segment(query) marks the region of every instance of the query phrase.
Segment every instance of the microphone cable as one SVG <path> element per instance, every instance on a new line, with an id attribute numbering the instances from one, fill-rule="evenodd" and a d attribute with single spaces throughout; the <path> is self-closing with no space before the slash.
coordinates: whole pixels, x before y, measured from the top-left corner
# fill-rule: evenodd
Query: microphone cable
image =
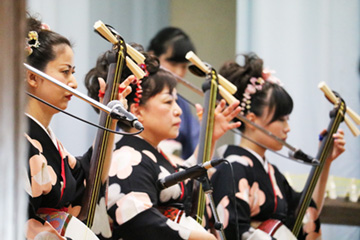
<path id="1" fill-rule="evenodd" d="M 57 110 L 69 116 L 87 124 L 100 129 L 116 134 L 128 136 L 136 135 L 142 132 L 145 129 L 139 130 L 140 131 L 134 133 L 120 132 L 109 129 L 99 125 L 91 122 L 79 117 L 72 114 L 55 106 L 36 96 L 28 92 L 26 92 L 26 94 L 35 99 Z"/>
<path id="2" fill-rule="evenodd" d="M 240 240 L 240 235 L 238 225 L 238 214 L 236 201 L 237 199 L 235 195 L 236 193 L 236 185 L 234 176 L 235 176 L 232 164 L 231 163 L 231 162 L 224 158 L 222 160 L 229 166 L 231 174 L 232 184 L 232 190 L 230 198 L 232 199 L 234 207 L 235 220 L 236 226 L 235 225 L 236 231 L 236 239 Z M 216 205 L 215 208 L 217 207 Z"/>

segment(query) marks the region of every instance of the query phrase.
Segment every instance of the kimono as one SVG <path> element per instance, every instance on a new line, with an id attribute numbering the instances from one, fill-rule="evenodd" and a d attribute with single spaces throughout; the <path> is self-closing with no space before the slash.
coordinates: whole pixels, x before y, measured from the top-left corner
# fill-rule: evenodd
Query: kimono
<path id="1" fill-rule="evenodd" d="M 293 190 L 285 178 L 276 167 L 251 150 L 232 145 L 226 145 L 219 149 L 219 156 L 226 159 L 231 163 L 233 170 L 233 174 L 228 164 L 223 164 L 216 167 L 216 171 L 211 177 L 213 188 L 214 199 L 220 219 L 223 224 L 226 237 L 229 240 L 237 239 L 236 234 L 238 232 L 241 239 L 247 239 L 258 233 L 255 229 L 259 223 L 269 219 L 275 219 L 279 220 L 289 228 L 295 219 L 294 214 L 299 202 L 301 194 Z M 305 217 L 308 221 L 303 227 L 303 232 L 299 234 L 299 239 L 315 239 L 319 236 L 320 224 L 316 211 L 316 207 L 313 201 L 308 209 Z M 268 235 L 267 238 L 260 239 L 272 239 Z"/>
<path id="2" fill-rule="evenodd" d="M 62 229 L 70 215 L 77 216 L 81 208 L 80 206 L 85 188 L 85 177 L 88 173 L 89 167 L 89 162 L 92 152 L 91 148 L 82 157 L 76 158 L 69 154 L 62 145 L 56 138 L 50 128 L 46 130 L 39 122 L 30 116 L 28 116 L 28 132 L 25 136 L 29 144 L 28 153 L 28 162 L 25 183 L 25 189 L 28 194 L 29 199 L 28 212 L 28 219 L 26 225 L 26 239 L 68 239 L 63 236 Z"/>
<path id="3" fill-rule="evenodd" d="M 196 228 L 205 231 L 194 219 L 187 217 L 184 211 L 186 207 L 189 194 L 189 191 L 183 182 L 174 185 L 166 189 L 162 189 L 157 186 L 158 180 L 177 171 L 177 167 L 160 151 L 156 149 L 143 139 L 137 136 L 123 136 L 120 141 L 116 143 L 116 150 L 114 151 L 109 176 L 108 199 L 108 214 L 111 220 L 112 226 L 112 239 L 120 239 L 127 240 L 136 239 L 159 240 L 164 239 L 179 240 L 188 239 L 192 229 Z M 185 223 L 190 221 L 190 225 Z"/>

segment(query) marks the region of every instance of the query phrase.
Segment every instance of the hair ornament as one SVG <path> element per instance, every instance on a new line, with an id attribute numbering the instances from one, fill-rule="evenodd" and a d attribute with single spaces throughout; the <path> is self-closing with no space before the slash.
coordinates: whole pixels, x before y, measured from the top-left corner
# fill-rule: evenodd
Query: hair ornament
<path id="1" fill-rule="evenodd" d="M 99 89 L 98 93 L 98 97 L 101 98 L 103 98 L 105 94 L 105 92 Z"/>
<path id="2" fill-rule="evenodd" d="M 44 30 L 51 30 L 49 25 L 45 23 L 41 23 L 41 29 Z"/>
<path id="3" fill-rule="evenodd" d="M 27 52 L 29 57 L 32 54 L 33 50 L 33 48 L 38 48 L 40 45 L 40 43 L 38 39 L 38 33 L 35 31 L 29 31 L 28 36 L 28 38 L 26 38 L 26 45 L 25 49 Z"/>
<path id="4" fill-rule="evenodd" d="M 263 79 L 264 79 L 269 82 L 275 84 L 282 86 L 283 86 L 283 83 L 276 77 L 271 74 L 276 73 L 276 71 L 270 69 L 264 68 L 266 69 L 263 69 L 262 75 Z"/>
<path id="5" fill-rule="evenodd" d="M 267 69 L 263 69 L 262 76 L 262 77 L 257 78 L 253 77 L 250 79 L 248 84 L 243 94 L 243 98 L 240 103 L 241 111 L 240 113 L 244 116 L 245 112 L 250 111 L 251 107 L 251 95 L 255 94 L 257 91 L 261 91 L 262 90 L 262 86 L 267 82 L 268 82 L 282 86 L 283 85 L 280 80 L 271 74 L 276 72 L 273 70 Z"/>
<path id="6" fill-rule="evenodd" d="M 258 78 L 252 77 L 249 82 L 243 94 L 243 97 L 240 103 L 241 112 L 240 112 L 243 116 L 245 113 L 245 112 L 249 111 L 251 107 L 251 95 L 256 93 L 257 91 L 261 91 L 262 89 L 263 84 L 264 86 L 265 81 L 264 79 L 260 77 Z"/>
<path id="7" fill-rule="evenodd" d="M 145 73 L 144 77 L 145 77 L 149 76 L 149 72 L 148 72 L 146 64 L 141 64 L 139 65 L 140 67 Z"/>
<path id="8" fill-rule="evenodd" d="M 136 106 L 139 106 L 140 101 L 142 97 L 143 90 L 141 85 L 142 81 L 143 80 L 137 80 L 136 83 L 136 88 L 134 101 Z M 144 77 L 148 77 L 149 75 L 149 73 L 147 69 L 147 65 L 145 64 L 139 64 L 140 67 L 145 73 Z"/>
<path id="9" fill-rule="evenodd" d="M 136 106 L 139 106 L 140 101 L 142 97 L 142 92 L 143 92 L 141 84 L 142 82 L 141 80 L 137 80 L 136 85 L 135 97 L 134 100 Z"/>

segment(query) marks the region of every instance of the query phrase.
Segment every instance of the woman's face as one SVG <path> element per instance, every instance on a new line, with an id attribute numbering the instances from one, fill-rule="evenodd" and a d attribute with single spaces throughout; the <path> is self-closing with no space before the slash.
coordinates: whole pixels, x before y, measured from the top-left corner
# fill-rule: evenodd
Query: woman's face
<path id="1" fill-rule="evenodd" d="M 139 105 L 139 121 L 141 121 L 145 129 L 142 134 L 143 137 L 154 146 L 156 146 L 163 140 L 167 139 L 176 138 L 179 133 L 179 129 L 181 121 L 180 116 L 183 112 L 176 102 L 177 97 L 175 88 L 171 93 L 166 85 L 161 92 L 154 96 L 148 99 L 148 101 L 143 105 Z"/>
<path id="2" fill-rule="evenodd" d="M 77 89 L 77 84 L 76 80 L 74 76 L 75 68 L 73 64 L 73 52 L 70 46 L 63 44 L 54 47 L 54 51 L 56 54 L 56 58 L 48 63 L 45 68 L 44 72 L 50 76 L 56 79 L 72 88 Z M 35 90 L 35 95 L 58 107 L 63 110 L 67 108 L 68 102 L 71 100 L 72 94 L 66 90 L 45 79 L 40 79 L 38 85 L 38 86 Z"/>
<path id="3" fill-rule="evenodd" d="M 159 60 L 161 65 L 162 66 L 168 70 L 182 78 L 184 78 L 187 72 L 188 64 L 188 62 L 179 62 L 169 61 L 168 58 L 172 56 L 172 48 L 169 48 L 166 53 L 162 54 L 159 56 Z"/>
<path id="4" fill-rule="evenodd" d="M 273 113 L 269 113 L 268 107 L 265 107 L 263 115 L 259 117 L 255 117 L 255 121 L 254 122 L 265 129 L 269 131 L 276 136 L 284 141 L 286 141 L 288 132 L 290 131 L 290 127 L 288 122 L 289 120 L 289 115 L 284 116 L 270 123 L 272 119 L 273 115 Z M 259 130 L 256 130 L 256 141 L 263 145 L 264 145 L 273 150 L 277 151 L 282 149 L 283 145 L 269 136 L 266 135 Z"/>

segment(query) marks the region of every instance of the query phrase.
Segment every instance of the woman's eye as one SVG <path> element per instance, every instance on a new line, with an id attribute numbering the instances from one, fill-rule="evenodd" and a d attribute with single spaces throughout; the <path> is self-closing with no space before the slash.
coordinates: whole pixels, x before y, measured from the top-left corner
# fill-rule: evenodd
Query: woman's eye
<path id="1" fill-rule="evenodd" d="M 283 122 L 285 121 L 288 121 L 289 119 L 289 117 L 287 116 L 285 116 L 278 119 Z"/>

